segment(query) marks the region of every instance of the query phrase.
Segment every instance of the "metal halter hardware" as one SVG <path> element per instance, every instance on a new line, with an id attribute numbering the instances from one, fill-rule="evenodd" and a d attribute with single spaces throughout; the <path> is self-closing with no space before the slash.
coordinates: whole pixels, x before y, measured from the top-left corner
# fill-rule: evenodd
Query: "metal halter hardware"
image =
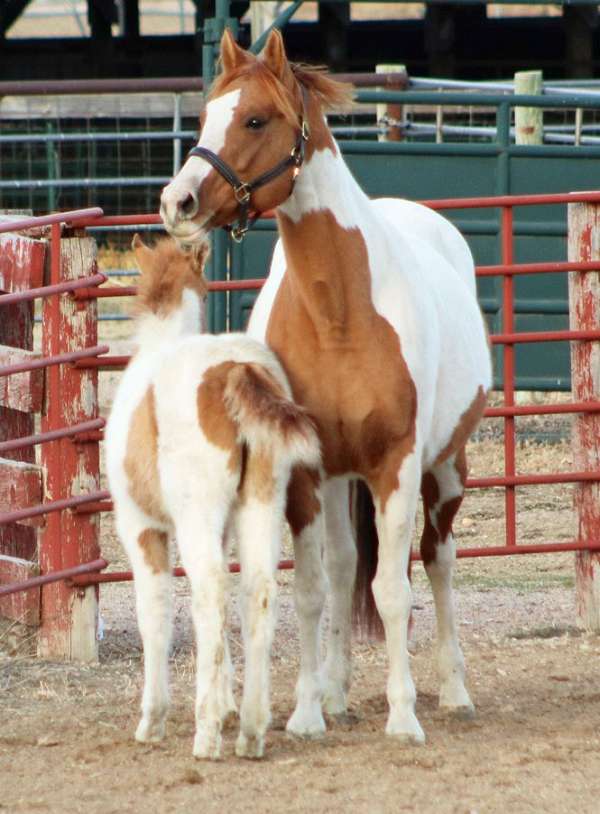
<path id="1" fill-rule="evenodd" d="M 303 108 L 299 132 L 295 143 L 289 155 L 273 167 L 250 182 L 245 182 L 241 180 L 231 166 L 224 161 L 215 153 L 207 148 L 196 146 L 189 151 L 188 158 L 194 156 L 202 158 L 212 165 L 228 183 L 232 186 L 235 198 L 239 205 L 239 215 L 236 224 L 224 227 L 229 230 L 234 241 L 240 243 L 259 215 L 257 212 L 250 220 L 250 201 L 252 193 L 257 189 L 269 183 L 283 173 L 290 167 L 294 167 L 293 184 L 304 161 L 305 153 L 305 145 L 310 136 L 309 127 L 305 117 L 304 102 L 306 90 L 302 87 L 303 97 Z"/>

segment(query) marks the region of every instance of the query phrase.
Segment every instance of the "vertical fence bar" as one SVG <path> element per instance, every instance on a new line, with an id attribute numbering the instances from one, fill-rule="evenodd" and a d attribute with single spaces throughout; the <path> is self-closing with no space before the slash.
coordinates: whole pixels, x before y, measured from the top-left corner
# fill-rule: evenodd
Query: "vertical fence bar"
<path id="1" fill-rule="evenodd" d="M 96 588 L 75 589 L 63 582 L 44 586 L 42 593 L 42 622 L 38 644 L 38 655 L 49 658 L 88 661 L 97 660 L 96 626 L 97 614 L 97 592 Z M 42 573 L 63 569 L 99 558 L 99 528 L 97 515 L 64 511 L 49 514 L 40 539 L 40 564 Z M 83 370 L 69 364 L 48 368 L 45 409 L 42 419 L 42 431 L 49 431 L 98 417 L 98 370 Z M 46 470 L 45 501 L 57 500 L 99 489 L 99 442 L 78 443 L 75 439 L 62 438 L 42 446 L 42 462 Z M 43 303 L 43 355 L 53 355 L 97 344 L 97 303 L 95 299 L 79 302 L 68 296 L 54 295 Z M 59 225 L 52 228 L 51 265 L 50 283 L 55 283 L 88 275 L 96 272 L 96 246 L 92 238 L 61 238 Z"/>
<path id="2" fill-rule="evenodd" d="M 515 350 L 513 344 L 505 344 L 503 351 L 503 373 L 504 405 L 510 407 L 514 406 L 515 384 Z M 510 264 L 514 263 L 513 236 L 513 210 L 511 206 L 502 207 L 501 220 L 502 264 Z M 512 275 L 503 275 L 503 333 L 514 333 L 514 283 Z M 505 476 L 513 476 L 515 472 L 515 420 L 513 416 L 505 417 L 504 426 L 504 442 Z M 506 545 L 510 547 L 516 545 L 516 494 L 514 486 L 506 486 L 505 496 Z"/>
<path id="3" fill-rule="evenodd" d="M 575 553 L 576 594 L 577 623 L 585 629 L 600 633 L 600 552 L 583 551 Z M 569 204 L 568 256 L 571 262 L 600 260 L 600 205 L 588 203 Z M 572 330 L 598 329 L 600 325 L 600 272 L 569 272 L 569 304 L 570 326 Z M 575 401 L 600 400 L 600 341 L 576 341 L 571 343 L 572 394 Z M 600 458 L 600 413 L 586 413 L 575 416 L 572 433 L 574 467 L 581 471 L 597 469 Z M 578 538 L 586 543 L 600 539 L 600 483 L 588 482 L 575 485 L 574 501 L 578 523 Z"/>

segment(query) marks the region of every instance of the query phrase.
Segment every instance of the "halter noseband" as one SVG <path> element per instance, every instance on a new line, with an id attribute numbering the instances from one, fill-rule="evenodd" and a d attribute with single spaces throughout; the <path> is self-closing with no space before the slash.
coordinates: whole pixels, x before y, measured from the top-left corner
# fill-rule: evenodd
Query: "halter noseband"
<path id="1" fill-rule="evenodd" d="M 188 158 L 194 156 L 202 158 L 212 165 L 231 186 L 238 205 L 239 215 L 236 224 L 223 227 L 229 230 L 234 241 L 240 243 L 259 215 L 257 212 L 250 220 L 250 199 L 253 192 L 257 189 L 269 183 L 283 173 L 290 167 L 294 167 L 294 172 L 292 180 L 292 188 L 305 156 L 305 145 L 309 138 L 310 133 L 305 114 L 306 89 L 302 86 L 302 113 L 300 119 L 300 130 L 295 143 L 289 155 L 269 170 L 263 173 L 250 182 L 242 181 L 232 167 L 220 158 L 216 153 L 205 147 L 197 146 L 191 149 L 188 154 Z"/>

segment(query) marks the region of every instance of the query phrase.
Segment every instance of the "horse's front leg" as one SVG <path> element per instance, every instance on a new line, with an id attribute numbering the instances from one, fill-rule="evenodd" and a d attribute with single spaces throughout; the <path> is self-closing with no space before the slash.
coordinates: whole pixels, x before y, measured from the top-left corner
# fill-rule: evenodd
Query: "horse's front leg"
<path id="1" fill-rule="evenodd" d="M 324 487 L 326 530 L 325 557 L 325 567 L 329 581 L 331 602 L 329 631 L 328 635 L 323 702 L 325 711 L 332 715 L 343 715 L 347 708 L 347 697 L 351 676 L 351 616 L 353 591 L 356 573 L 357 552 L 349 513 L 349 484 L 347 479 L 337 479 L 328 482 Z"/>
<path id="2" fill-rule="evenodd" d="M 322 550 L 325 530 L 319 472 L 303 467 L 294 467 L 288 490 L 287 516 L 293 535 L 295 560 L 294 599 L 299 624 L 300 651 L 300 672 L 296 687 L 296 707 L 286 726 L 287 732 L 304 737 L 317 737 L 326 730 L 321 708 L 322 696 L 321 672 L 319 650 L 320 624 L 325 598 L 326 580 L 322 560 Z"/>
<path id="3" fill-rule="evenodd" d="M 386 733 L 409 743 L 422 743 L 426 739 L 415 714 L 416 691 L 410 671 L 408 649 L 408 624 L 411 610 L 412 592 L 407 572 L 420 480 L 420 466 L 418 457 L 414 451 L 405 457 L 398 472 L 397 487 L 390 490 L 388 477 L 370 485 L 374 494 L 379 545 L 377 572 L 372 585 L 375 601 L 384 626 L 389 663 L 389 672 L 387 690 L 389 709 Z"/>

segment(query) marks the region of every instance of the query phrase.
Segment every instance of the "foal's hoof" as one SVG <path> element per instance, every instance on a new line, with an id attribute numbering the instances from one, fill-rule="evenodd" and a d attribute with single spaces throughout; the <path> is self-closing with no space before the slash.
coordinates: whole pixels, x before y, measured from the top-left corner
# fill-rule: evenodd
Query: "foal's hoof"
<path id="1" fill-rule="evenodd" d="M 448 719 L 460 721 L 468 721 L 473 720 L 476 716 L 475 707 L 471 704 L 467 704 L 463 705 L 457 706 L 440 705 L 440 712 L 444 714 Z"/>
<path id="2" fill-rule="evenodd" d="M 304 739 L 317 739 L 323 737 L 326 730 L 326 724 L 319 709 L 319 713 L 308 716 L 297 712 L 296 710 L 286 725 L 286 732 L 290 735 Z"/>
<path id="3" fill-rule="evenodd" d="M 135 733 L 135 740 L 142 743 L 158 743 L 165 737 L 165 724 L 164 720 L 158 721 L 150 721 L 142 717 Z"/>
<path id="4" fill-rule="evenodd" d="M 219 760 L 221 756 L 221 737 L 219 733 L 218 735 L 209 737 L 205 735 L 196 735 L 194 740 L 193 755 L 196 759 L 209 760 Z"/>
<path id="5" fill-rule="evenodd" d="M 264 737 L 260 736 L 248 736 L 240 732 L 237 739 L 235 749 L 236 755 L 241 758 L 252 759 L 261 759 L 264 755 L 265 744 Z"/>

